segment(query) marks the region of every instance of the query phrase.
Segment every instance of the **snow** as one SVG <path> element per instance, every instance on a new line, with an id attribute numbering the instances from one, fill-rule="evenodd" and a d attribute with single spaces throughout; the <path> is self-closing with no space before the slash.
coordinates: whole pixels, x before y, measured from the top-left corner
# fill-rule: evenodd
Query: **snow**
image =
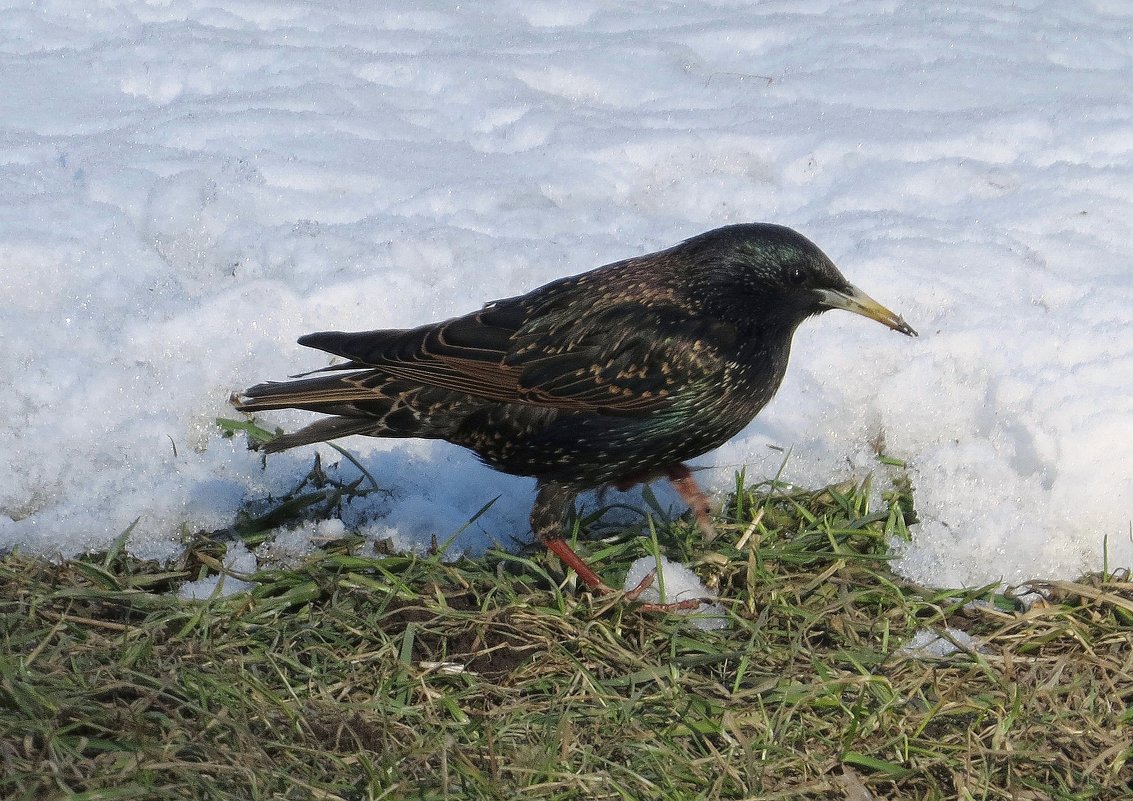
<path id="1" fill-rule="evenodd" d="M 931 629 L 921 629 L 897 652 L 911 658 L 925 660 L 944 659 L 959 651 L 975 653 L 984 651 L 980 641 L 962 630 L 951 627 L 944 627 L 943 632 L 939 633 Z"/>
<path id="2" fill-rule="evenodd" d="M 229 545 L 223 560 L 224 569 L 230 572 L 206 576 L 197 580 L 185 582 L 178 589 L 178 597 L 187 600 L 207 600 L 217 597 L 224 597 L 251 590 L 257 585 L 237 576 L 250 575 L 256 572 L 258 565 L 257 556 L 246 548 L 242 542 L 234 542 Z"/>
<path id="3" fill-rule="evenodd" d="M 243 503 L 287 491 L 309 470 L 313 448 L 261 459 L 215 428 L 232 390 L 326 364 L 325 356 L 294 344 L 303 332 L 417 325 L 735 221 L 790 224 L 818 243 L 857 285 L 904 316 L 922 335 L 913 341 L 839 311 L 804 324 L 780 395 L 739 438 L 698 460 L 707 485 L 723 493 L 742 464 L 750 477 L 773 474 L 790 448 L 783 479 L 805 486 L 881 471 L 868 444 L 883 433 L 887 453 L 910 463 L 921 520 L 896 566 L 912 579 L 939 586 L 1073 576 L 1101 568 L 1106 535 L 1111 566 L 1132 566 L 1133 276 L 1128 257 L 1133 196 L 1133 7 L 1123 2 L 964 1 L 938 6 L 895 0 L 814 0 L 681 4 L 516 2 L 473 6 L 438 0 L 396 8 L 335 2 L 84 2 L 54 0 L 5 10 L 0 28 L 0 364 L 8 383 L 0 398 L 0 545 L 62 556 L 106 546 L 137 519 L 128 547 L 145 557 L 175 554 L 183 531 L 225 528 Z M 465 452 L 441 443 L 344 440 L 386 489 L 351 510 L 345 525 L 416 549 L 457 532 L 487 501 L 500 497 L 452 546 L 471 552 L 526 536 L 533 482 L 492 473 Z M 293 430 L 309 416 L 289 411 L 268 421 Z"/>

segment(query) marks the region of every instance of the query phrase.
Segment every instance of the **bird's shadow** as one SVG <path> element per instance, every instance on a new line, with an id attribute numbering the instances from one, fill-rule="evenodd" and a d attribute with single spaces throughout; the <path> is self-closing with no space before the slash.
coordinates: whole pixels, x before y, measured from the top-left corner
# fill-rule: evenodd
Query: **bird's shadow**
<path id="1" fill-rule="evenodd" d="M 443 442 L 401 443 L 360 455 L 350 448 L 349 438 L 334 446 L 324 444 L 314 454 L 298 450 L 268 455 L 264 468 L 294 476 L 286 492 L 246 500 L 233 531 L 252 546 L 277 536 L 281 531 L 307 525 L 314 533 L 322 521 L 339 519 L 345 534 L 359 536 L 385 549 L 423 553 L 443 546 L 446 558 L 477 557 L 494 548 L 518 554 L 534 544 L 529 518 L 535 492 L 533 479 L 502 474 L 481 464 L 471 453 Z M 665 541 L 668 524 L 687 513 L 682 501 L 666 482 L 658 481 L 621 491 L 613 488 L 582 493 L 565 525 L 565 533 L 587 539 L 626 539 L 649 534 L 649 520 L 655 520 L 654 535 Z"/>
<path id="2" fill-rule="evenodd" d="M 346 532 L 400 551 L 425 552 L 437 542 L 446 543 L 451 556 L 478 556 L 491 548 L 505 546 L 512 536 L 529 534 L 528 512 L 534 497 L 534 480 L 500 474 L 479 463 L 470 453 L 446 443 L 423 442 L 399 443 L 360 455 L 349 440 L 319 446 L 314 453 L 300 449 L 268 455 L 263 468 L 277 476 L 291 476 L 284 492 L 246 499 L 233 529 L 250 544 L 261 542 L 280 530 L 335 519 L 340 519 Z"/>

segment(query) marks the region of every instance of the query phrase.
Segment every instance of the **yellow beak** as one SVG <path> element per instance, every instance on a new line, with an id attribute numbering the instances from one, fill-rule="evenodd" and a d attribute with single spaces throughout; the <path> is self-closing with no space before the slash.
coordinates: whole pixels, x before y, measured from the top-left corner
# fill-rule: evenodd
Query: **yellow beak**
<path id="1" fill-rule="evenodd" d="M 892 329 L 908 336 L 918 336 L 917 332 L 906 323 L 902 317 L 882 305 L 853 285 L 847 285 L 847 289 L 841 290 L 821 289 L 817 290 L 823 304 L 829 308 L 843 309 L 877 321 Z"/>

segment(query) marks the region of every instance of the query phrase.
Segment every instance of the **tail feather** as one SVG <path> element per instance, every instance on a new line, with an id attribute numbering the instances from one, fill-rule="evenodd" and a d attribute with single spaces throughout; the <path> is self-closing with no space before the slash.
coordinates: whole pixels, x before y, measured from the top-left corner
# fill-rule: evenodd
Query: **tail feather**
<path id="1" fill-rule="evenodd" d="M 362 401 L 371 402 L 384 397 L 380 391 L 351 376 L 322 376 L 291 381 L 261 383 L 245 390 L 234 398 L 233 404 L 239 411 L 256 411 L 287 408 L 299 408 L 336 413 L 329 408 L 339 404 L 350 404 Z"/>
<path id="2" fill-rule="evenodd" d="M 466 417 L 482 407 L 486 401 L 446 389 L 424 386 L 412 381 L 396 378 L 375 369 L 341 375 L 326 375 L 290 381 L 261 383 L 233 396 L 232 405 L 240 411 L 253 412 L 294 408 L 333 416 L 315 422 L 296 432 L 280 436 L 262 447 L 267 453 L 355 434 L 382 437 L 416 437 L 448 440 Z"/>
<path id="3" fill-rule="evenodd" d="M 355 434 L 371 434 L 381 430 L 382 426 L 373 419 L 342 417 L 332 417 L 319 420 L 295 432 L 279 436 L 260 447 L 266 453 L 273 453 L 304 445 L 321 442 Z"/>

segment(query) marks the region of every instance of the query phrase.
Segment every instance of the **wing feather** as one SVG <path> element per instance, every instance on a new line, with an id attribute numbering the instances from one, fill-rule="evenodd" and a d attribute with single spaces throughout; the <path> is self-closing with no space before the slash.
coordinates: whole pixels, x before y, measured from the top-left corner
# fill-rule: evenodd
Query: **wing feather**
<path id="1" fill-rule="evenodd" d="M 349 359 L 348 363 L 327 368 L 371 371 L 498 402 L 618 415 L 640 415 L 671 404 L 675 396 L 694 382 L 709 382 L 721 377 L 726 366 L 721 351 L 737 337 L 734 327 L 714 320 L 692 317 L 677 306 L 623 303 L 579 313 L 577 304 L 516 311 L 517 299 L 495 303 L 474 314 L 415 329 L 351 333 L 325 332 L 304 336 L 299 342 Z M 364 400 L 365 382 L 358 382 L 359 400 Z"/>

